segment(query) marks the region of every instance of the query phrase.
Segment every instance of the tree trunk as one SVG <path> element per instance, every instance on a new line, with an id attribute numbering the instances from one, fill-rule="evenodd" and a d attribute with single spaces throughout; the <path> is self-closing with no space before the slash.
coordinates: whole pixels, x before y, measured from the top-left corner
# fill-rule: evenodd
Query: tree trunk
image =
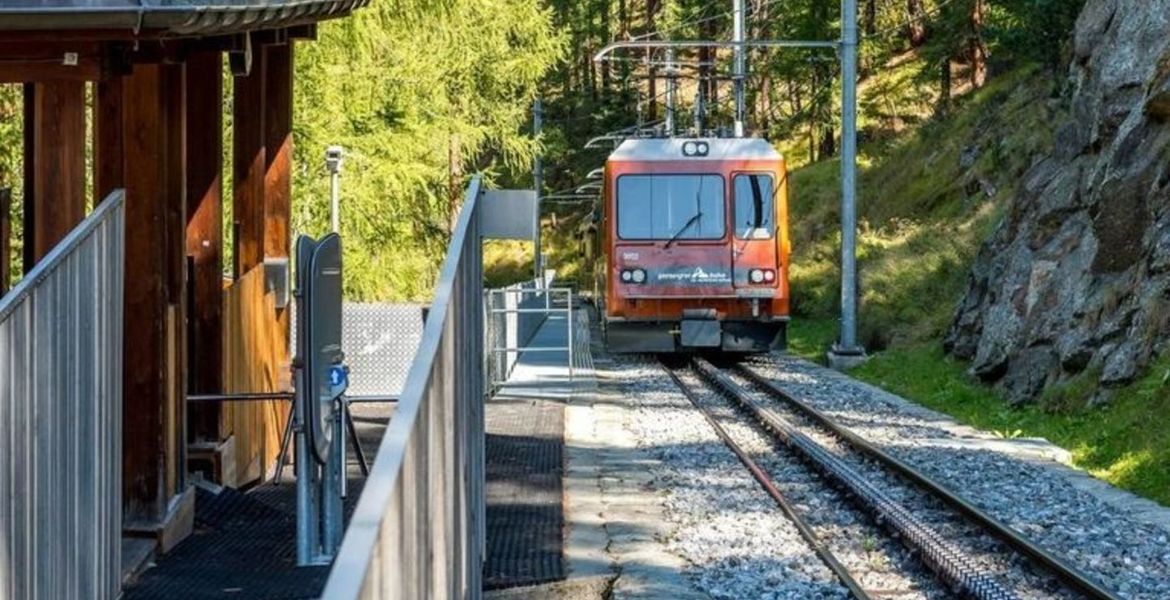
<path id="1" fill-rule="evenodd" d="M 449 236 L 453 236 L 456 226 L 461 206 L 463 170 L 461 160 L 462 159 L 460 142 L 458 134 L 451 133 L 449 140 L 449 154 L 448 213 L 447 223 Z"/>
<path id="2" fill-rule="evenodd" d="M 601 31 L 601 38 L 605 44 L 613 41 L 613 37 L 611 32 L 610 15 L 610 4 L 609 0 L 605 0 L 602 4 L 600 9 Z M 604 93 L 608 94 L 611 84 L 611 65 L 610 61 L 604 61 L 599 66 L 600 72 L 601 86 Z"/>
<path id="3" fill-rule="evenodd" d="M 943 61 L 940 71 L 940 95 L 937 110 L 938 116 L 946 116 L 949 111 L 952 93 L 952 86 L 951 63 L 949 58 Z"/>
<path id="4" fill-rule="evenodd" d="M 877 22 L 877 9 L 876 0 L 866 0 L 864 18 L 864 31 L 867 36 L 872 36 L 876 35 L 877 30 L 876 26 Z"/>
<path id="5" fill-rule="evenodd" d="M 824 128 L 820 145 L 820 154 L 819 159 L 822 160 L 836 156 L 836 141 L 834 128 L 831 125 Z"/>
<path id="6" fill-rule="evenodd" d="M 970 20 L 969 55 L 970 69 L 969 76 L 970 82 L 974 88 L 979 89 L 985 85 L 987 76 L 987 67 L 988 49 L 983 36 L 986 14 L 986 0 L 973 0 Z"/>
<path id="7" fill-rule="evenodd" d="M 923 0 L 908 0 L 907 8 L 909 28 L 908 29 L 908 36 L 911 47 L 917 48 L 921 46 L 925 43 L 927 36 L 925 21 L 925 11 L 923 5 Z"/>

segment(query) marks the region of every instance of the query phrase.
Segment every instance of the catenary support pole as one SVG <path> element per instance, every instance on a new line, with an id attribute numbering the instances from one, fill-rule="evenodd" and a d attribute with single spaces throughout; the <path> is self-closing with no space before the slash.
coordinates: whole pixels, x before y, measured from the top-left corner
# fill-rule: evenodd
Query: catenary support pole
<path id="1" fill-rule="evenodd" d="M 676 130 L 676 115 L 678 72 L 677 66 L 675 63 L 675 50 L 669 47 L 666 51 L 666 65 L 665 74 L 667 78 L 665 121 L 665 133 L 667 137 L 674 137 Z"/>
<path id="2" fill-rule="evenodd" d="M 543 263 L 541 233 L 540 222 L 542 189 L 543 185 L 543 166 L 542 157 L 538 149 L 533 160 L 533 185 L 536 195 L 535 220 L 533 233 L 534 251 L 534 279 L 543 280 Z M 534 101 L 533 112 L 533 135 L 538 141 L 542 131 L 543 109 L 542 99 L 538 98 Z"/>
<path id="3" fill-rule="evenodd" d="M 735 103 L 735 113 L 734 134 L 736 138 L 744 137 L 745 133 L 746 108 L 745 89 L 746 67 L 746 47 L 742 44 L 745 40 L 745 17 L 744 10 L 745 0 L 733 0 L 734 4 L 733 11 L 733 41 L 737 44 L 734 48 L 734 61 L 733 72 Z"/>
<path id="4" fill-rule="evenodd" d="M 841 170 L 842 192 L 841 221 L 842 232 L 841 289 L 841 326 L 840 337 L 833 353 L 840 357 L 853 357 L 864 356 L 864 351 L 857 342 L 857 280 L 856 247 L 857 223 L 856 215 L 857 99 L 858 24 L 857 13 L 857 0 L 842 0 L 842 155 Z"/>

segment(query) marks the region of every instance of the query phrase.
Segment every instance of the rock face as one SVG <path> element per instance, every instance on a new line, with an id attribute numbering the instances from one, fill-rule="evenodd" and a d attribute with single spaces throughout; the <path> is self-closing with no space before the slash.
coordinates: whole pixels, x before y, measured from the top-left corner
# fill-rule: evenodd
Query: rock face
<path id="1" fill-rule="evenodd" d="M 1130 382 L 1170 341 L 1170 20 L 1170 0 L 1088 0 L 1077 24 L 1069 85 L 1072 92 L 1071 119 L 1058 126 L 1054 153 L 1036 163 L 1026 175 L 1001 224 L 979 252 L 967 291 L 944 342 L 949 352 L 971 361 L 972 372 L 987 381 L 998 381 L 1016 403 L 1034 398 L 1045 386 L 1089 370 L 1107 386 Z"/>

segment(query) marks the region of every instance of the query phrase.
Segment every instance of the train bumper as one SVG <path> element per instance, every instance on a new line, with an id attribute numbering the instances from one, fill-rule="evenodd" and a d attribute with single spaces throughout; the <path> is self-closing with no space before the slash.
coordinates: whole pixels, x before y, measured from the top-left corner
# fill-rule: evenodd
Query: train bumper
<path id="1" fill-rule="evenodd" d="M 711 351 L 742 353 L 763 353 L 786 348 L 786 320 L 754 321 L 741 321 L 688 318 L 677 321 L 607 321 L 605 331 L 606 347 L 612 353 L 677 353 Z"/>

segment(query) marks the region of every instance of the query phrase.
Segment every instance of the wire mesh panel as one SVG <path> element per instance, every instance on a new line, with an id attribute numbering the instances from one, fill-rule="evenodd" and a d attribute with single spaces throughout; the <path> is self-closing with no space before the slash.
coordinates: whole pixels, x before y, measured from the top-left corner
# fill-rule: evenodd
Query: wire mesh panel
<path id="1" fill-rule="evenodd" d="M 422 341 L 424 307 L 417 304 L 395 303 L 364 303 L 348 302 L 343 305 L 342 347 L 350 373 L 347 394 L 351 396 L 395 396 L 401 393 L 411 365 Z M 292 342 L 294 348 L 297 337 L 295 313 L 292 318 Z"/>
<path id="2" fill-rule="evenodd" d="M 116 191 L 33 268 L 0 302 L 0 466 L 0 598 L 19 600 L 115 599 L 120 595 L 121 544 L 122 348 L 124 215 L 122 191 Z"/>
<path id="3" fill-rule="evenodd" d="M 477 599 L 481 596 L 484 541 L 484 469 L 483 354 L 482 253 L 477 207 L 481 182 L 476 177 L 467 191 L 464 207 L 442 268 L 419 347 L 408 374 L 394 416 L 387 428 L 321 598 L 332 600 L 376 599 L 463 598 Z"/>

